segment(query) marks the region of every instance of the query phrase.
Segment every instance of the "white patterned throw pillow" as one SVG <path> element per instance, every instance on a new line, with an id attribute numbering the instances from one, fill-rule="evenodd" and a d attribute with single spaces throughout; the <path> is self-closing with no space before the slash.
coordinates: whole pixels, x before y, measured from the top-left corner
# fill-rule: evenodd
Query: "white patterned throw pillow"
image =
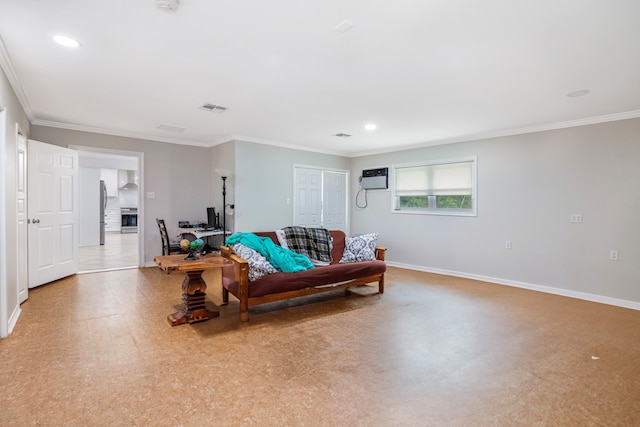
<path id="1" fill-rule="evenodd" d="M 368 261 L 376 259 L 375 256 L 375 249 L 378 236 L 378 233 L 371 233 L 369 234 L 356 235 L 352 237 L 347 237 L 345 240 L 345 248 L 340 263 L 350 263 L 362 261 Z"/>
<path id="2" fill-rule="evenodd" d="M 239 243 L 231 245 L 231 246 L 235 254 L 246 260 L 249 266 L 248 273 L 249 281 L 254 281 L 268 274 L 275 273 L 278 271 L 273 266 L 264 256 L 253 249 Z"/>

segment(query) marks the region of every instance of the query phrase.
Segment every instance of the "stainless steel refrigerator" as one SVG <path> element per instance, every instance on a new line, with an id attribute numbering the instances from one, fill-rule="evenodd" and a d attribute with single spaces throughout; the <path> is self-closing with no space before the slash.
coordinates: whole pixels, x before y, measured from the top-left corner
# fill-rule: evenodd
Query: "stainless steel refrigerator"
<path id="1" fill-rule="evenodd" d="M 107 201 L 107 195 L 106 186 L 104 180 L 100 180 L 100 220 L 99 218 L 100 226 L 100 245 L 105 245 L 105 212 Z"/>

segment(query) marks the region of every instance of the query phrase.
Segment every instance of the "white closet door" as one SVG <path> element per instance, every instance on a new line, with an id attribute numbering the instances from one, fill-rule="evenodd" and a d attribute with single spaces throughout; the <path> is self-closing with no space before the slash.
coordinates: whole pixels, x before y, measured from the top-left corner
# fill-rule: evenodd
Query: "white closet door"
<path id="1" fill-rule="evenodd" d="M 322 223 L 324 228 L 331 230 L 341 230 L 347 233 L 347 197 L 346 193 L 347 183 L 347 175 L 345 172 L 323 171 L 323 189 L 322 212 Z"/>
<path id="2" fill-rule="evenodd" d="M 318 169 L 311 169 L 295 168 L 295 185 L 294 214 L 294 225 L 309 227 L 320 227 L 322 223 L 322 170 Z"/>
<path id="3" fill-rule="evenodd" d="M 323 227 L 329 229 L 339 229 L 347 232 L 347 171 L 332 171 L 313 168 L 294 167 L 294 174 L 295 178 L 294 183 L 295 192 L 294 203 L 294 225 L 309 227 Z"/>

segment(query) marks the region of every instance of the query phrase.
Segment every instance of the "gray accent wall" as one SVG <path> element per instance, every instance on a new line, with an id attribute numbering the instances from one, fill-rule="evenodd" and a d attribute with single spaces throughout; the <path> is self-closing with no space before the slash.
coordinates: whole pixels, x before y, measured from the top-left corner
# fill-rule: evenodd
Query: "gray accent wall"
<path id="1" fill-rule="evenodd" d="M 353 158 L 351 163 L 352 177 L 352 231 L 356 233 L 380 232 L 380 244 L 388 247 L 387 260 L 396 265 L 422 270 L 475 278 L 616 304 L 640 309 L 640 169 L 640 118 L 599 124 Z M 357 179 L 362 169 L 430 159 L 440 159 L 477 154 L 478 178 L 478 216 L 468 217 L 400 214 L 392 212 L 392 194 L 390 190 L 368 190 L 368 207 L 362 209 L 355 206 Z M 569 222 L 571 214 L 581 214 L 583 222 L 578 224 Z M 619 261 L 610 261 L 610 250 L 619 250 Z M 505 241 L 511 241 L 513 249 L 505 249 Z"/>
<path id="2" fill-rule="evenodd" d="M 235 142 L 233 141 L 214 146 L 210 150 L 210 161 L 211 167 L 210 174 L 212 197 L 212 202 L 209 206 L 215 207 L 216 211 L 220 216 L 221 225 L 223 221 L 223 197 L 222 193 L 223 185 L 223 180 L 216 170 L 220 169 L 234 172 L 226 181 L 226 204 L 235 204 L 235 197 L 234 184 L 236 179 L 235 174 Z M 227 229 L 233 231 L 235 212 L 233 216 L 227 215 Z"/>
<path id="3" fill-rule="evenodd" d="M 242 141 L 235 141 L 235 190 L 236 212 L 234 218 L 236 231 L 267 231 L 291 225 L 293 218 L 293 205 L 286 202 L 288 198 L 293 200 L 293 171 L 294 165 L 300 165 L 349 170 L 349 159 L 341 156 L 317 153 Z"/>

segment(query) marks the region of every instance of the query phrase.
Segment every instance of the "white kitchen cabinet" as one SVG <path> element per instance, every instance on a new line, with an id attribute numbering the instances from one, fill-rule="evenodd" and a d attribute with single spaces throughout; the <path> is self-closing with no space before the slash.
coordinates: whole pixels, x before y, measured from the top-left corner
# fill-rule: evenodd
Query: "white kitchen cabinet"
<path id="1" fill-rule="evenodd" d="M 107 197 L 118 197 L 118 169 L 105 169 L 101 168 L 101 179 L 104 180 L 107 191 Z"/>
<path id="2" fill-rule="evenodd" d="M 121 213 L 120 209 L 105 209 L 105 232 L 121 232 Z"/>

